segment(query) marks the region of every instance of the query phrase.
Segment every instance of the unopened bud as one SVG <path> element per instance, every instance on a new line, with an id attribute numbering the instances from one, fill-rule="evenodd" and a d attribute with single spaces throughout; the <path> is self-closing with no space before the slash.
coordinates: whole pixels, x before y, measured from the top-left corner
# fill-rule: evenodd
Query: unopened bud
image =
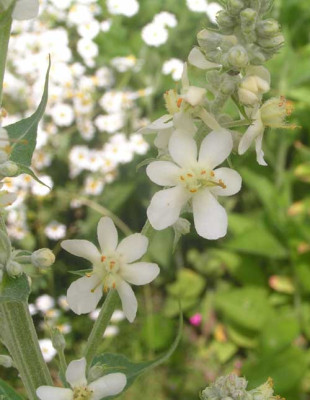
<path id="1" fill-rule="evenodd" d="M 19 276 L 23 271 L 22 265 L 15 261 L 10 261 L 6 267 L 7 273 L 11 276 Z"/>
<path id="2" fill-rule="evenodd" d="M 241 30 L 244 36 L 244 37 L 248 43 L 254 42 L 256 39 L 255 26 L 256 28 L 257 12 L 251 8 L 247 8 L 240 13 L 241 25 Z"/>
<path id="3" fill-rule="evenodd" d="M 36 267 L 45 269 L 46 268 L 50 267 L 55 261 L 55 256 L 51 250 L 47 248 L 42 248 L 33 252 L 31 256 L 31 260 L 32 264 Z"/>
<path id="4" fill-rule="evenodd" d="M 245 6 L 242 0 L 228 0 L 227 3 L 227 8 L 230 14 L 232 15 L 236 15 L 240 14 L 241 11 Z"/>
<path id="5" fill-rule="evenodd" d="M 0 175 L 1 175 L 5 177 L 10 177 L 15 176 L 18 171 L 18 167 L 16 163 L 12 161 L 7 161 L 2 164 L 0 164 Z"/>
<path id="6" fill-rule="evenodd" d="M 203 48 L 208 50 L 215 49 L 220 46 L 220 45 L 222 41 L 222 35 L 218 33 L 214 32 L 204 29 L 198 33 L 197 38 L 199 45 Z"/>
<path id="7" fill-rule="evenodd" d="M 217 23 L 219 26 L 222 32 L 223 33 L 228 34 L 232 34 L 234 29 L 235 23 L 235 22 L 231 16 L 224 10 L 222 10 L 217 13 L 216 18 Z"/>
<path id="8" fill-rule="evenodd" d="M 105 370 L 104 366 L 100 364 L 96 364 L 90 368 L 88 374 L 88 379 L 91 383 L 92 382 L 94 381 L 103 376 L 102 375 L 104 374 Z"/>
<path id="9" fill-rule="evenodd" d="M 284 42 L 284 38 L 282 34 L 279 34 L 275 36 L 274 37 L 261 39 L 258 42 L 261 47 L 268 49 L 277 48 L 283 44 Z"/>
<path id="10" fill-rule="evenodd" d="M 280 31 L 280 27 L 278 22 L 276 20 L 272 19 L 267 19 L 259 22 L 258 21 L 257 28 L 257 32 L 260 37 L 265 38 L 269 38 L 276 35 Z"/>
<path id="11" fill-rule="evenodd" d="M 184 98 L 184 100 L 192 106 L 194 107 L 199 105 L 202 104 L 205 99 L 206 93 L 206 89 L 194 86 L 189 86 L 189 87 L 186 93 L 183 98 Z"/>
<path id="12" fill-rule="evenodd" d="M 53 327 L 51 330 L 51 337 L 52 343 L 54 347 L 57 351 L 62 351 L 65 349 L 66 345 L 65 339 L 63 335 L 58 328 Z"/>
<path id="13" fill-rule="evenodd" d="M 13 361 L 11 357 L 7 355 L 0 355 L 0 365 L 3 367 L 7 368 L 11 368 L 13 365 Z"/>
<path id="14" fill-rule="evenodd" d="M 238 45 L 233 47 L 229 50 L 227 57 L 228 62 L 232 68 L 236 69 L 240 69 L 246 67 L 249 61 L 248 56 L 246 51 L 242 46 Z"/>

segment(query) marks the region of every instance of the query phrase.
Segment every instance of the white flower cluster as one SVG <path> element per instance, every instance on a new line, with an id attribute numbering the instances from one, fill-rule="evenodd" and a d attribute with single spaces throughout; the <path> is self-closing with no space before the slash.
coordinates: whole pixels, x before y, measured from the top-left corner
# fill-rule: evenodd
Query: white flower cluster
<path id="1" fill-rule="evenodd" d="M 167 12 L 162 12 L 154 16 L 153 21 L 145 26 L 144 27 L 141 32 L 142 38 L 147 45 L 151 46 L 158 47 L 164 44 L 168 39 L 169 35 L 168 28 L 173 28 L 177 26 L 177 20 L 174 14 Z"/>

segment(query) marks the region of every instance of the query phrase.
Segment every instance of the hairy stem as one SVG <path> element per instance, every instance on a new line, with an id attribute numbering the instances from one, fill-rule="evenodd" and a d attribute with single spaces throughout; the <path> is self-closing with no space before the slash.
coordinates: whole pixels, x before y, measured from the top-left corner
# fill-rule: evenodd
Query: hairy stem
<path id="1" fill-rule="evenodd" d="M 102 342 L 103 335 L 110 321 L 112 315 L 115 309 L 117 302 L 117 293 L 115 289 L 111 289 L 108 294 L 101 309 L 100 313 L 93 327 L 89 337 L 87 343 L 84 353 L 84 355 L 88 363 L 90 363 L 96 354 L 98 348 Z"/>
<path id="2" fill-rule="evenodd" d="M 9 17 L 8 18 L 6 22 L 0 29 L 0 108 L 2 104 L 3 83 L 4 79 L 5 68 L 9 41 L 11 31 L 12 19 L 13 18 Z"/>
<path id="3" fill-rule="evenodd" d="M 0 303 L 1 340 L 7 348 L 19 373 L 25 387 L 29 400 L 37 400 L 36 389 L 42 385 L 48 385 L 52 386 L 53 384 L 50 374 L 41 352 L 38 342 L 38 338 L 26 302 L 20 302 L 12 301 L 10 302 Z"/>

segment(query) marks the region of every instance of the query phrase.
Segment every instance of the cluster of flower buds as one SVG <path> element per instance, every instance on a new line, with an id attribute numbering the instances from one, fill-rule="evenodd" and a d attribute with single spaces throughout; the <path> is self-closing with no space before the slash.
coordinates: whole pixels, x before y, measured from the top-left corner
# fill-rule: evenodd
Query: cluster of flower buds
<path id="1" fill-rule="evenodd" d="M 278 396 L 274 396 L 273 383 L 270 377 L 267 382 L 252 390 L 248 391 L 246 389 L 248 383 L 245 378 L 239 377 L 233 373 L 229 375 L 220 377 L 210 386 L 206 388 L 202 391 L 200 396 L 202 400 L 277 400 L 275 399 L 281 400 Z"/>
<path id="2" fill-rule="evenodd" d="M 272 5 L 272 0 L 227 0 L 225 3 L 225 8 L 217 14 L 217 21 L 219 28 L 218 32 L 206 30 L 201 31 L 198 36 L 198 41 L 200 46 L 204 50 L 209 61 L 221 64 L 226 68 L 231 69 L 238 70 L 250 64 L 255 65 L 261 65 L 278 51 L 284 42 L 284 38 L 280 31 L 280 27 L 277 21 L 271 18 L 265 19 L 265 15 L 270 9 Z"/>

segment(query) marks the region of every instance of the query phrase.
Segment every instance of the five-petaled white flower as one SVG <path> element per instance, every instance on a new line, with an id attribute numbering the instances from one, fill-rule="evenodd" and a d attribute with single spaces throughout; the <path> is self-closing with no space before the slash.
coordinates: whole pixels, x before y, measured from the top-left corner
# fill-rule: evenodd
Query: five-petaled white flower
<path id="1" fill-rule="evenodd" d="M 86 362 L 85 358 L 72 361 L 68 366 L 66 373 L 66 379 L 72 389 L 48 386 L 41 386 L 36 390 L 37 395 L 40 400 L 85 400 L 100 400 L 105 397 L 116 395 L 122 391 L 126 385 L 127 381 L 125 374 L 121 373 L 114 373 L 103 376 L 89 384 L 87 382 L 85 374 L 86 370 Z"/>
<path id="2" fill-rule="evenodd" d="M 217 131 L 213 131 L 205 137 L 201 144 L 199 155 L 197 162 L 197 146 L 195 140 L 187 135 L 172 136 L 169 143 L 169 151 L 173 161 L 157 161 L 150 163 L 147 169 L 147 174 L 152 181 L 162 186 L 170 186 L 171 188 L 161 190 L 154 195 L 148 208 L 147 213 L 150 222 L 154 229 L 161 230 L 173 225 L 178 219 L 184 207 L 190 201 L 192 205 L 195 227 L 198 234 L 207 239 L 215 239 L 225 236 L 227 229 L 227 215 L 225 209 L 217 202 L 217 196 L 229 196 L 238 192 L 241 187 L 241 177 L 237 172 L 229 168 L 223 168 L 213 169 L 218 165 L 222 163 L 230 154 L 233 145 L 231 134 L 226 130 L 222 129 Z"/>
<path id="3" fill-rule="evenodd" d="M 94 244 L 86 240 L 65 240 L 60 244 L 64 249 L 72 254 L 89 260 L 93 265 L 93 271 L 89 274 L 73 282 L 69 288 L 67 294 L 67 300 L 70 307 L 75 313 L 80 314 L 88 313 L 95 310 L 104 290 L 106 292 L 110 289 L 116 289 L 120 297 L 122 303 L 122 307 L 127 319 L 131 322 L 135 319 L 137 308 L 137 301 L 133 291 L 129 284 L 142 285 L 149 283 L 155 279 L 159 273 L 159 269 L 157 264 L 145 262 L 133 262 L 139 259 L 146 253 L 148 245 L 148 238 L 138 232 L 125 238 L 117 246 L 118 240 L 118 233 L 112 220 L 108 217 L 104 217 L 99 220 L 97 230 L 97 234 L 100 247 L 100 252 Z"/>

